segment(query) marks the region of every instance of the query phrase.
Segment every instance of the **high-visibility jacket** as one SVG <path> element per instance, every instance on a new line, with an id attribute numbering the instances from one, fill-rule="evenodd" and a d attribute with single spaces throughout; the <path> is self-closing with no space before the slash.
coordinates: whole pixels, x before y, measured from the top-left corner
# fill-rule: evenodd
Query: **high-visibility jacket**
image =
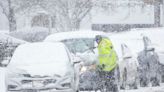
<path id="1" fill-rule="evenodd" d="M 98 66 L 99 65 L 100 66 L 104 66 L 102 70 L 105 71 L 112 71 L 117 65 L 117 56 L 112 44 L 112 42 L 107 38 L 102 38 L 101 42 L 98 44 L 98 51 L 99 57 L 98 56 L 99 60 Z"/>

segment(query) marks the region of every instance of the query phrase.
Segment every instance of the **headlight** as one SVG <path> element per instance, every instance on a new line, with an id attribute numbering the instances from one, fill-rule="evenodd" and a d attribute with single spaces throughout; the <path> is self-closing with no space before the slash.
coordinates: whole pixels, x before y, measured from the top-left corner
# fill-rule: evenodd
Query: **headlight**
<path id="1" fill-rule="evenodd" d="M 21 85 L 18 81 L 10 80 L 8 86 L 8 90 L 19 90 L 21 87 Z"/>
<path id="2" fill-rule="evenodd" d="M 86 72 L 87 71 L 87 67 L 86 66 L 82 66 L 81 71 L 80 69 L 80 73 Z"/>

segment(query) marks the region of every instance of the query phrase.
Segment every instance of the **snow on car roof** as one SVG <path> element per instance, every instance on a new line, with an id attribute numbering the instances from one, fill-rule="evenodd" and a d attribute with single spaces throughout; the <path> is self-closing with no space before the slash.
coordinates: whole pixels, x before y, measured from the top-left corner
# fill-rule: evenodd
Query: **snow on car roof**
<path id="1" fill-rule="evenodd" d="M 92 31 L 88 30 L 88 31 L 81 30 L 79 31 L 73 31 L 69 32 L 71 31 L 67 32 L 62 32 L 53 34 L 47 37 L 44 41 L 61 41 L 66 39 L 81 38 L 93 38 L 97 35 L 107 35 L 103 32 L 97 31 Z"/>

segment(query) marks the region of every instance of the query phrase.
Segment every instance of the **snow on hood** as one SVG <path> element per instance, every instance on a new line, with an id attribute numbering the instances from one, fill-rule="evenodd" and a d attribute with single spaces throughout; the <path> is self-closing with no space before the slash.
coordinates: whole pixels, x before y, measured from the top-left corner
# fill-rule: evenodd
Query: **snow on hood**
<path id="1" fill-rule="evenodd" d="M 19 66 L 12 68 L 14 67 L 9 68 L 10 72 L 21 74 L 30 74 L 32 76 L 38 75 L 43 76 L 52 76 L 56 74 L 62 76 L 64 76 L 69 73 L 69 75 L 72 71 L 71 66 L 70 68 L 68 64 L 60 63 L 47 63 L 45 64 L 29 65 Z"/>
<path id="2" fill-rule="evenodd" d="M 20 45 L 16 50 L 8 66 L 8 67 L 10 70 L 15 68 L 24 70 L 29 73 L 33 75 L 38 75 L 36 74 L 42 75 L 46 74 L 47 75 L 51 75 L 55 73 L 62 75 L 67 72 L 70 71 L 70 66 L 71 68 L 70 62 L 71 62 L 66 51 L 65 46 L 63 43 L 53 43 L 45 42 L 42 42 L 38 43 L 31 43 Z"/>
<path id="3" fill-rule="evenodd" d="M 95 31 L 88 30 L 88 31 L 79 30 L 81 31 L 76 31 L 64 32 L 56 33 L 51 35 L 47 37 L 44 41 L 61 41 L 67 39 L 82 38 L 95 38 L 96 35 L 107 35 L 103 32 Z"/>

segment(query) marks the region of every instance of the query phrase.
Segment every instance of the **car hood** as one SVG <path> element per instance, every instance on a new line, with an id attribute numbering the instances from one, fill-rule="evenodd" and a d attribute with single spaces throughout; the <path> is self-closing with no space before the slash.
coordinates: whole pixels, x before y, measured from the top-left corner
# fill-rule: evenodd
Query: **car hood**
<path id="1" fill-rule="evenodd" d="M 38 75 L 41 76 L 52 76 L 57 75 L 64 76 L 68 74 L 73 72 L 73 68 L 67 66 L 65 67 L 60 66 L 60 64 L 56 65 L 56 63 L 50 63 L 48 64 L 39 64 L 35 65 L 37 64 L 31 65 L 27 65 L 12 67 L 13 66 L 8 67 L 8 69 L 10 72 L 11 73 L 26 74 L 24 73 L 29 74 L 32 76 Z"/>

